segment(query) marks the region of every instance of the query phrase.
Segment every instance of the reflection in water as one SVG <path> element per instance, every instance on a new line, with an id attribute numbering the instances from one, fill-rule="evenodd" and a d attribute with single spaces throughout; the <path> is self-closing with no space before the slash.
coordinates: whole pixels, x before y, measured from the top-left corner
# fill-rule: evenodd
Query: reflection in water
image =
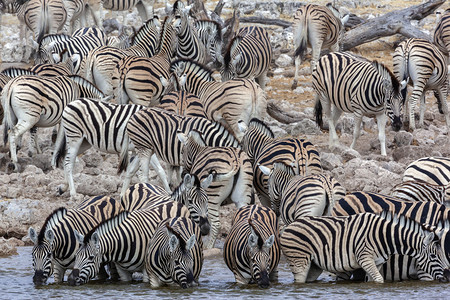
<path id="1" fill-rule="evenodd" d="M 147 299 L 157 297 L 161 299 L 173 299 L 177 297 L 204 299 L 229 299 L 233 298 L 242 299 L 252 296 L 258 299 L 276 297 L 286 299 L 305 297 L 343 299 L 362 298 L 369 299 L 392 298 L 396 297 L 407 298 L 416 298 L 420 296 L 450 298 L 450 290 L 447 284 L 435 282 L 424 282 L 416 281 L 389 283 L 384 284 L 335 282 L 333 277 L 323 274 L 316 283 L 297 285 L 293 284 L 293 277 L 284 259 L 279 264 L 279 282 L 264 290 L 255 285 L 239 286 L 234 284 L 234 277 L 224 263 L 222 256 L 209 257 L 205 259 L 200 279 L 200 286 L 195 288 L 183 290 L 177 287 L 165 287 L 157 289 L 151 289 L 149 285 L 141 282 L 129 283 L 93 282 L 83 286 L 71 287 L 65 283 L 60 285 L 52 284 L 36 288 L 32 282 L 32 276 L 31 247 L 19 247 L 18 255 L 0 259 L 0 284 L 3 288 L 0 299 L 32 299 L 59 298 L 70 299 L 82 297 L 110 298 L 112 299 L 119 298 Z"/>

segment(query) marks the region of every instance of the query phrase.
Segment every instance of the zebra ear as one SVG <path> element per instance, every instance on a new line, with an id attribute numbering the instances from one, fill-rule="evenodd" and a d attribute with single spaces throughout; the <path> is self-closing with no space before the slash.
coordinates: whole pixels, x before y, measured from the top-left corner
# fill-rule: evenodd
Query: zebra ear
<path id="1" fill-rule="evenodd" d="M 99 248 L 99 244 L 100 244 L 99 240 L 99 236 L 97 231 L 96 231 L 92 234 L 91 239 L 91 240 L 96 248 Z"/>
<path id="2" fill-rule="evenodd" d="M 36 231 L 31 227 L 30 227 L 28 231 L 28 235 L 29 235 L 31 241 L 35 244 L 37 244 L 37 240 L 38 240 Z"/>
<path id="3" fill-rule="evenodd" d="M 252 229 L 248 239 L 248 246 L 252 248 L 257 247 L 258 243 L 258 237 L 253 230 L 254 229 Z"/>
<path id="4" fill-rule="evenodd" d="M 248 130 L 248 126 L 247 125 L 243 120 L 239 120 L 238 123 L 238 128 L 240 131 L 240 132 L 244 133 Z"/>
<path id="5" fill-rule="evenodd" d="M 51 229 L 49 229 L 45 231 L 45 239 L 47 239 L 47 241 L 51 244 L 53 243 L 54 239 L 55 236 L 53 230 Z"/>
<path id="6" fill-rule="evenodd" d="M 267 167 L 262 165 L 258 165 L 258 166 L 262 173 L 268 176 L 270 175 L 271 171 L 271 169 Z"/>
<path id="7" fill-rule="evenodd" d="M 345 25 L 348 21 L 350 16 L 351 15 L 347 14 L 345 16 L 340 19 L 343 26 L 345 26 Z"/>
<path id="8" fill-rule="evenodd" d="M 424 243 L 425 246 L 427 246 L 432 242 L 433 242 L 435 238 L 435 234 L 433 232 L 429 232 L 426 236 L 423 243 Z"/>
<path id="9" fill-rule="evenodd" d="M 272 247 L 273 244 L 275 240 L 273 233 L 269 238 L 265 241 L 264 246 L 268 248 Z"/>
<path id="10" fill-rule="evenodd" d="M 194 246 L 196 241 L 196 236 L 197 235 L 193 234 L 186 243 L 186 251 L 190 251 Z"/>
<path id="11" fill-rule="evenodd" d="M 161 76 L 160 75 L 160 79 L 159 77 L 161 83 L 164 88 L 167 88 L 169 86 L 169 82 L 165 77 Z"/>
<path id="12" fill-rule="evenodd" d="M 408 78 L 400 82 L 400 90 L 401 90 L 405 89 L 409 81 L 409 76 Z"/>
<path id="13" fill-rule="evenodd" d="M 168 234 L 170 235 L 169 242 L 169 246 L 170 252 L 174 252 L 179 243 L 178 238 L 173 234 Z"/>
<path id="14" fill-rule="evenodd" d="M 209 174 L 208 177 L 201 182 L 201 187 L 204 189 L 208 188 L 213 181 L 214 177 L 213 174 Z"/>
<path id="15" fill-rule="evenodd" d="M 184 144 L 186 144 L 188 139 L 188 137 L 185 133 L 181 132 L 177 132 L 177 137 L 181 143 L 182 142 Z"/>
<path id="16" fill-rule="evenodd" d="M 74 233 L 75 237 L 79 244 L 83 244 L 84 242 L 84 236 L 81 234 L 76 230 L 74 230 Z"/>
<path id="17" fill-rule="evenodd" d="M 235 67 L 237 63 L 238 63 L 241 58 L 241 56 L 243 55 L 239 54 L 238 55 L 237 54 L 233 60 L 232 59 L 231 65 L 233 65 Z"/>
<path id="18" fill-rule="evenodd" d="M 186 174 L 184 177 L 183 182 L 185 186 L 186 189 L 188 189 L 192 188 L 194 184 L 195 178 L 189 174 Z"/>

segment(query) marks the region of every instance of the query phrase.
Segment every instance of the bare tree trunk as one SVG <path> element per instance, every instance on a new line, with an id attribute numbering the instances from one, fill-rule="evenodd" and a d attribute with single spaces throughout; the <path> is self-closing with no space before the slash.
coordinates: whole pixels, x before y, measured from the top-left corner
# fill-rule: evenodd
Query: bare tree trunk
<path id="1" fill-rule="evenodd" d="M 269 100 L 267 104 L 267 112 L 271 117 L 280 122 L 285 124 L 289 124 L 301 121 L 302 119 L 297 116 L 293 115 L 288 112 L 284 111 L 277 106 L 275 100 Z"/>

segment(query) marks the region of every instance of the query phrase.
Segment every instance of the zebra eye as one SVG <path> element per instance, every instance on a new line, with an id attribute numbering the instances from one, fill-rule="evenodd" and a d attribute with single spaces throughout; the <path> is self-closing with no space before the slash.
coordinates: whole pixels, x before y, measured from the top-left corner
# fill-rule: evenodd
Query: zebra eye
<path id="1" fill-rule="evenodd" d="M 434 254 L 430 254 L 430 258 L 433 260 L 437 259 L 437 256 Z"/>
<path id="2" fill-rule="evenodd" d="M 89 256 L 88 260 L 89 259 L 90 260 L 94 260 L 94 256 Z"/>
<path id="3" fill-rule="evenodd" d="M 49 252 L 47 255 L 47 259 L 48 257 L 50 259 L 52 256 L 51 252 L 50 254 Z"/>

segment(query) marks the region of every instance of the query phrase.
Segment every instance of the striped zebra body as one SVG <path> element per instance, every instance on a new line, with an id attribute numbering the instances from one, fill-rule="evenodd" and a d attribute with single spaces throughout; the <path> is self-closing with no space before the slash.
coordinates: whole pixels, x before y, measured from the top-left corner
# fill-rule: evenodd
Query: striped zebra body
<path id="1" fill-rule="evenodd" d="M 430 184 L 435 185 L 443 186 L 446 190 L 446 201 L 450 201 L 450 158 L 442 157 L 425 157 L 417 160 L 409 164 L 406 169 L 403 175 L 403 181 L 423 181 Z"/>
<path id="2" fill-rule="evenodd" d="M 197 29 L 197 33 L 202 42 L 206 46 L 208 57 L 208 61 L 212 61 L 212 63 L 218 65 L 222 51 L 223 44 L 222 29 L 221 25 L 218 22 L 210 20 L 196 20 L 194 23 L 195 28 Z"/>
<path id="3" fill-rule="evenodd" d="M 135 56 L 152 57 L 155 53 L 159 40 L 159 33 L 158 29 L 159 23 L 158 18 L 154 18 L 147 21 L 139 30 L 134 37 L 131 46 L 123 49 L 109 46 L 102 46 L 90 51 L 84 62 L 80 68 L 80 74 L 84 74 L 84 77 L 97 85 L 106 95 L 112 95 L 114 88 L 118 88 L 118 76 L 116 66 L 120 60 L 127 56 Z"/>
<path id="4" fill-rule="evenodd" d="M 339 201 L 335 203 L 332 214 L 335 216 L 344 216 L 365 213 L 365 212 L 378 214 L 384 211 L 389 211 L 393 213 L 403 215 L 422 224 L 428 224 L 436 226 L 440 230 L 438 234 L 441 246 L 446 256 L 447 262 L 450 262 L 450 235 L 448 234 L 450 215 L 450 210 L 439 204 L 434 202 L 419 202 L 405 201 L 394 197 L 382 195 L 374 193 L 358 192 L 354 192 L 348 194 Z M 393 280 L 397 278 L 404 279 L 416 278 L 417 276 L 421 279 L 426 280 L 430 280 L 429 275 L 421 273 L 418 269 L 415 260 L 412 260 L 410 265 L 403 264 L 405 258 L 396 255 L 389 260 L 383 268 L 391 271 L 384 274 L 384 276 L 389 275 L 393 277 L 386 277 L 386 280 Z M 410 272 L 411 267 L 417 272 Z"/>
<path id="5" fill-rule="evenodd" d="M 135 114 L 128 123 L 127 128 L 127 132 L 132 143 L 134 144 L 137 156 L 128 167 L 122 190 L 122 194 L 128 187 L 132 178 L 136 172 L 140 164 L 143 171 L 144 178 L 144 182 L 148 182 L 148 166 L 150 158 L 154 154 L 170 166 L 182 166 L 182 159 L 181 154 L 182 148 L 182 144 L 177 137 L 177 132 L 180 131 L 187 134 L 190 130 L 197 130 L 201 132 L 208 145 L 213 146 L 238 146 L 238 141 L 223 126 L 218 123 L 202 118 L 181 116 L 168 112 L 158 108 L 147 108 Z M 162 182 L 165 189 L 170 192 L 169 183 L 165 173 L 158 161 L 152 158 L 151 162 Z"/>
<path id="6" fill-rule="evenodd" d="M 417 102 L 420 102 L 419 126 L 423 127 L 424 123 L 425 101 L 425 92 L 428 90 L 434 90 L 437 98 L 439 112 L 445 116 L 447 126 L 450 126 L 450 118 L 447 104 L 448 82 L 447 68 L 448 58 L 433 44 L 425 40 L 413 38 L 401 42 L 395 50 L 393 61 L 394 73 L 398 80 L 405 80 L 410 79 L 409 83 L 414 87 L 410 98 L 406 100 L 407 111 L 409 122 L 409 128 L 414 131 L 415 127 L 415 118 L 414 113 Z M 406 99 L 407 88 L 402 90 L 403 97 Z"/>
<path id="7" fill-rule="evenodd" d="M 153 17 L 153 8 L 154 0 L 131 0 L 127 1 L 119 0 L 101 0 L 104 9 L 115 11 L 127 11 L 136 7 L 142 22 L 144 22 L 149 19 Z"/>
<path id="8" fill-rule="evenodd" d="M 148 275 L 150 284 L 152 288 L 159 287 L 164 284 L 176 283 L 183 288 L 191 287 L 198 284 L 199 277 L 203 264 L 203 245 L 199 228 L 193 221 L 188 218 L 182 217 L 176 217 L 160 223 L 149 243 L 148 249 L 145 259 L 145 268 Z"/>
<path id="9" fill-rule="evenodd" d="M 255 118 L 250 121 L 248 127 L 242 122 L 239 123 L 240 128 L 244 134 L 241 144 L 243 149 L 248 155 L 252 162 L 254 177 L 254 187 L 263 205 L 270 206 L 271 202 L 268 185 L 268 176 L 262 172 L 259 166 L 264 166 L 270 169 L 275 162 L 283 162 L 286 164 L 294 164 L 295 175 L 303 175 L 318 174 L 322 173 L 322 169 L 319 152 L 311 142 L 305 139 L 295 138 L 279 138 L 275 139 L 271 129 L 263 122 Z"/>
<path id="10" fill-rule="evenodd" d="M 391 196 L 404 200 L 409 201 L 426 201 L 435 202 L 439 204 L 445 204 L 447 188 L 443 186 L 430 184 L 422 181 L 405 181 L 401 183 L 394 186 L 391 192 Z"/>
<path id="11" fill-rule="evenodd" d="M 59 34 L 46 34 L 41 40 L 38 45 L 37 50 L 35 61 L 36 64 L 50 63 L 54 62 L 52 53 L 51 52 L 51 47 L 57 43 L 65 41 L 70 39 L 71 37 L 70 35 L 62 33 L 57 33 Z"/>
<path id="12" fill-rule="evenodd" d="M 347 274 L 362 268 L 374 282 L 383 283 L 384 279 L 378 270 L 377 266 L 387 261 L 389 257 L 395 254 L 409 255 L 414 257 L 420 269 L 430 274 L 432 278 L 445 282 L 450 279 L 450 273 L 442 250 L 438 243 L 434 241 L 435 233 L 423 231 L 421 224 L 402 216 L 393 215 L 388 212 L 380 216 L 370 213 L 339 217 L 319 217 L 305 216 L 286 227 L 281 237 L 281 247 L 294 275 L 294 281 L 300 283 L 315 281 L 323 270 L 339 274 Z"/>
<path id="13" fill-rule="evenodd" d="M 64 159 L 64 170 L 66 182 L 58 188 L 60 195 L 69 188 L 71 198 L 76 195 L 76 191 L 73 176 L 73 170 L 76 157 L 92 147 L 102 152 L 110 153 L 119 155 L 119 161 L 118 174 L 126 169 L 128 165 L 129 155 L 128 150 L 133 149 L 133 145 L 129 145 L 129 139 L 126 130 L 127 122 L 135 113 L 144 108 L 143 106 L 131 104 L 125 105 L 119 105 L 111 103 L 107 103 L 92 99 L 83 98 L 70 102 L 64 109 L 62 116 L 62 124 L 63 138 L 60 143 L 55 145 L 56 150 L 53 155 L 52 161 L 52 165 L 57 167 L 62 159 Z"/>
<path id="14" fill-rule="evenodd" d="M 47 218 L 38 234 L 31 226 L 29 229 L 29 235 L 34 244 L 32 252 L 34 273 L 33 282 L 36 284 L 44 284 L 53 273 L 55 282 L 62 282 L 64 278 L 64 274 L 67 269 L 72 268 L 75 260 L 75 253 L 78 248 L 78 243 L 75 238 L 74 230 L 83 234 L 87 233 L 94 227 L 101 222 L 110 218 L 118 214 L 122 211 L 122 207 L 119 201 L 116 201 L 112 198 L 104 196 L 97 196 L 84 201 L 78 206 L 72 209 L 60 208 L 51 213 Z"/>
<path id="15" fill-rule="evenodd" d="M 77 239 L 81 245 L 76 254 L 73 270 L 68 279 L 69 285 L 78 285 L 86 283 L 97 275 L 102 264 L 110 263 L 114 263 L 117 269 L 121 281 L 130 281 L 133 272 L 143 272 L 144 276 L 144 282 L 148 282 L 148 278 L 145 268 L 145 259 L 150 240 L 154 234 L 157 227 L 160 223 L 168 218 L 181 217 L 189 218 L 189 211 L 185 206 L 177 202 L 169 202 L 157 206 L 147 210 L 137 210 L 130 212 L 124 212 L 100 224 L 84 236 L 78 234 Z"/>
<path id="16" fill-rule="evenodd" d="M 260 287 L 265 288 L 269 287 L 271 280 L 276 280 L 278 275 L 277 268 L 281 254 L 280 243 L 279 245 L 278 221 L 276 216 L 270 208 L 253 205 L 248 205 L 239 209 L 234 216 L 231 229 L 227 236 L 224 245 L 224 259 L 228 267 L 233 273 L 238 284 L 246 284 L 252 282 L 256 282 Z"/>
<path id="17" fill-rule="evenodd" d="M 60 123 L 63 112 L 68 103 L 80 97 L 85 97 L 100 98 L 104 95 L 94 86 L 89 82 L 78 76 L 63 76 L 51 77 L 29 76 L 18 76 L 7 83 L 2 94 L 2 103 L 5 113 L 5 126 L 10 129 L 9 136 L 10 150 L 12 162 L 16 171 L 18 169 L 16 147 L 16 141 L 27 131 L 34 127 L 50 127 Z M 62 130 L 59 130 L 56 145 L 62 137 Z"/>
<path id="18" fill-rule="evenodd" d="M 183 90 L 194 94 L 198 96 L 202 102 L 209 119 L 226 124 L 227 128 L 236 136 L 239 141 L 242 139 L 243 135 L 240 131 L 238 125 L 238 121 L 243 121 L 247 123 L 253 118 L 260 118 L 264 116 L 267 108 L 266 96 L 260 86 L 252 80 L 246 79 L 235 79 L 224 82 L 216 82 L 211 75 L 211 71 L 204 67 L 192 61 L 186 60 L 177 60 L 171 64 L 171 69 L 175 74 L 181 84 Z"/>
<path id="19" fill-rule="evenodd" d="M 64 63 L 52 64 L 37 64 L 30 68 L 30 71 L 35 73 L 40 76 L 69 76 L 74 74 L 72 69 L 72 65 L 67 63 L 62 62 Z"/>
<path id="20" fill-rule="evenodd" d="M 377 120 L 378 136 L 381 146 L 381 155 L 386 156 L 385 136 L 386 114 L 392 122 L 392 129 L 396 131 L 400 130 L 402 124 L 401 119 L 401 113 L 403 102 L 400 92 L 400 84 L 391 72 L 383 65 L 375 61 L 371 63 L 356 59 L 350 55 L 335 52 L 324 56 L 320 59 L 317 68 L 313 73 L 313 86 L 316 92 L 316 99 L 315 112 L 317 124 L 322 128 L 322 108 L 328 118 L 330 137 L 330 149 L 339 143 L 335 127 L 338 119 L 342 112 L 354 113 L 355 124 L 352 143 L 350 148 L 354 149 L 356 141 L 360 134 L 362 119 L 363 115 L 375 115 Z"/>
<path id="21" fill-rule="evenodd" d="M 198 117 L 207 118 L 205 110 L 201 101 L 198 97 L 191 93 L 184 91 L 174 91 L 176 92 L 171 92 L 163 96 L 160 101 L 159 107 L 167 111 L 180 115 L 192 117 Z"/>
<path id="22" fill-rule="evenodd" d="M 88 19 L 89 14 L 93 16 L 95 26 L 101 27 L 103 22 L 101 19 L 102 9 L 102 5 L 100 0 L 63 0 L 64 6 L 66 10 L 67 14 L 67 18 L 64 27 L 63 31 L 72 34 L 75 30 L 75 22 L 78 21 L 82 27 L 88 26 L 87 17 Z"/>
<path id="23" fill-rule="evenodd" d="M 442 53 L 446 54 L 448 57 L 450 50 L 450 9 L 447 9 L 441 17 L 438 22 L 434 31 L 433 38 L 434 44 L 440 49 Z"/>
<path id="24" fill-rule="evenodd" d="M 221 69 L 222 81 L 226 81 L 235 78 L 243 78 L 256 79 L 257 83 L 264 89 L 267 72 L 273 57 L 273 53 L 268 33 L 263 27 L 253 26 L 240 28 L 231 42 L 226 54 L 223 59 L 224 61 Z"/>
<path id="25" fill-rule="evenodd" d="M 311 72 L 315 70 L 320 57 L 321 48 L 328 48 L 332 51 L 339 51 L 340 47 L 339 43 L 344 30 L 345 17 L 341 19 L 336 9 L 331 6 L 321 6 L 313 4 L 308 4 L 299 7 L 294 15 L 294 23 L 293 25 L 295 52 L 294 56 L 295 60 L 295 77 L 292 85 L 292 89 L 296 88 L 298 81 L 298 73 L 302 59 L 304 59 L 305 54 L 308 44 L 312 49 Z"/>
<path id="26" fill-rule="evenodd" d="M 177 41 L 175 32 L 172 25 L 172 17 L 166 17 L 161 30 L 160 44 L 156 55 L 150 58 L 133 56 L 125 57 L 119 61 L 116 66 L 116 70 L 114 74 L 118 74 L 119 78 L 115 79 L 113 75 L 113 80 L 118 80 L 118 85 L 113 92 L 119 103 L 124 104 L 131 100 L 133 103 L 148 106 L 154 106 L 158 103 L 160 98 L 165 92 L 169 84 L 170 76 L 170 62 L 175 53 Z"/>

